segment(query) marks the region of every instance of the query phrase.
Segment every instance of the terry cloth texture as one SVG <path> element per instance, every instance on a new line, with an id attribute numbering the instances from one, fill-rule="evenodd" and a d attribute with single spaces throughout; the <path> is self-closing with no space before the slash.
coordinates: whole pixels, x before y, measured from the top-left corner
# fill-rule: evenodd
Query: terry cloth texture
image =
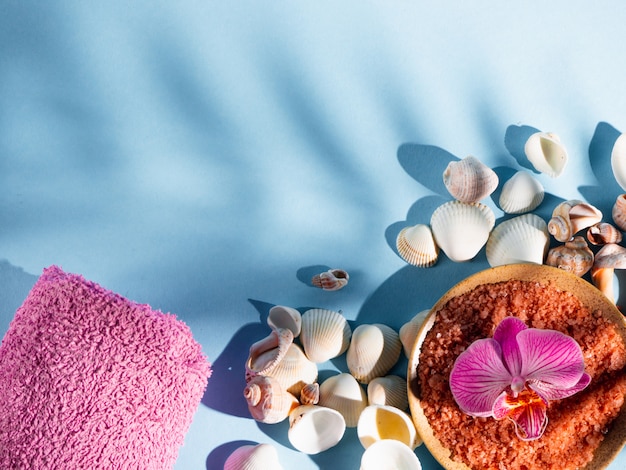
<path id="1" fill-rule="evenodd" d="M 198 343 L 194 341 L 190 329 L 173 315 L 153 310 L 148 306 L 132 302 L 78 275 L 68 274 L 54 266 L 45 270 L 14 317 L 0 346 L 0 469 L 167 469 L 174 465 L 180 447 L 204 392 L 211 369 Z"/>

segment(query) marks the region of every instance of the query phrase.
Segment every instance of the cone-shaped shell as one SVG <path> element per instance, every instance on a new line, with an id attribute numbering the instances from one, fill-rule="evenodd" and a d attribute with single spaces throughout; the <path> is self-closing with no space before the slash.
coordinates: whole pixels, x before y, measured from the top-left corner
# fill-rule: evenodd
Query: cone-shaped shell
<path id="1" fill-rule="evenodd" d="M 339 269 L 329 269 L 331 270 L 313 276 L 311 282 L 313 286 L 329 291 L 334 291 L 339 290 L 346 286 L 349 280 L 349 274 L 345 270 Z"/>
<path id="2" fill-rule="evenodd" d="M 293 410 L 289 417 L 290 426 L 288 432 L 288 439 L 295 449 L 306 454 L 314 455 L 324 451 L 338 444 L 341 440 L 345 432 L 346 427 L 346 423 L 341 413 L 331 408 L 313 405 L 303 405 Z"/>
<path id="3" fill-rule="evenodd" d="M 327 407 L 338 411 L 344 418 L 347 427 L 352 428 L 356 427 L 358 423 L 358 419 L 362 411 L 367 405 L 367 398 L 366 393 L 361 386 L 353 376 L 347 373 L 340 373 L 340 374 L 329 377 L 320 384 L 320 397 L 318 405 Z"/>
<path id="4" fill-rule="evenodd" d="M 495 215 L 489 207 L 481 203 L 464 203 L 457 201 L 450 201 L 438 207 L 432 214 L 430 224 L 435 242 L 451 260 L 459 262 L 466 261 L 474 258 L 487 241 L 489 234 L 495 225 Z"/>
<path id="5" fill-rule="evenodd" d="M 226 460 L 224 464 L 224 470 L 282 470 L 283 468 L 279 462 L 277 450 L 273 445 L 264 443 L 255 445 L 244 445 L 239 447 L 232 452 Z"/>
<path id="6" fill-rule="evenodd" d="M 249 412 L 253 418 L 257 421 L 269 424 L 274 424 L 282 421 L 287 418 L 292 410 L 300 404 L 295 396 L 283 389 L 278 380 L 272 377 L 258 375 L 253 377 L 246 385 L 243 393 L 248 405 Z"/>
<path id="7" fill-rule="evenodd" d="M 557 267 L 581 277 L 589 271 L 593 265 L 594 257 L 593 253 L 582 236 L 575 236 L 573 239 L 560 246 L 555 247 L 549 250 L 545 263 L 547 265 Z"/>
<path id="8" fill-rule="evenodd" d="M 420 312 L 402 326 L 399 331 L 399 336 L 403 346 L 403 350 L 406 356 L 409 357 L 419 330 L 430 311 L 429 308 Z"/>
<path id="9" fill-rule="evenodd" d="M 617 182 L 621 187 L 622 189 L 626 191 L 626 137 L 622 133 L 616 140 L 613 146 L 611 154 L 611 165 L 613 174 Z"/>
<path id="10" fill-rule="evenodd" d="M 564 242 L 569 240 L 580 231 L 594 225 L 602 220 L 602 214 L 600 210 L 588 203 L 578 200 L 573 199 L 558 204 L 553 211 L 552 217 L 548 223 L 548 231 L 557 241 Z"/>
<path id="11" fill-rule="evenodd" d="M 493 170 L 484 164 L 478 159 L 472 156 L 468 156 L 459 161 L 451 161 L 443 172 L 443 181 L 450 194 L 459 201 L 467 203 L 478 202 L 491 194 L 498 187 L 498 176 Z"/>
<path id="12" fill-rule="evenodd" d="M 294 343 L 292 343 L 281 361 L 266 374 L 277 379 L 283 388 L 295 396 L 299 396 L 302 389 L 305 385 L 317 381 L 318 369 L 316 364 L 308 359 L 300 347 Z"/>
<path id="13" fill-rule="evenodd" d="M 531 135 L 528 139 L 525 145 L 525 153 L 528 159 L 537 171 L 546 174 L 551 177 L 558 177 L 563 171 L 568 160 L 568 155 L 566 150 L 558 136 L 552 133 L 538 132 Z"/>
<path id="14" fill-rule="evenodd" d="M 394 375 L 386 375 L 388 376 L 378 377 L 371 380 L 367 387 L 368 405 L 383 405 L 392 406 L 401 410 L 406 410 L 408 406 L 407 383 L 405 378 Z"/>
<path id="15" fill-rule="evenodd" d="M 270 308 L 268 315 L 267 322 L 270 327 L 274 329 L 289 329 L 293 334 L 294 338 L 299 336 L 301 329 L 301 315 L 299 311 L 291 307 L 277 305 Z"/>
<path id="16" fill-rule="evenodd" d="M 532 211 L 540 205 L 544 198 L 545 193 L 543 185 L 529 173 L 525 171 L 517 171 L 502 187 L 499 202 L 500 208 L 505 212 L 509 214 L 520 214 Z"/>
<path id="17" fill-rule="evenodd" d="M 409 415 L 405 412 L 393 406 L 379 405 L 373 405 L 369 404 L 360 415 L 357 427 L 357 435 L 362 445 L 366 449 L 374 443 L 384 439 L 393 439 L 401 442 L 413 450 L 423 442 L 419 437 L 414 424 Z"/>
<path id="18" fill-rule="evenodd" d="M 293 341 L 293 334 L 291 330 L 279 328 L 272 330 L 268 336 L 254 343 L 250 348 L 249 356 L 246 365 L 246 379 L 256 375 L 268 375 L 273 368 L 283 359 Z"/>
<path id="19" fill-rule="evenodd" d="M 549 246 L 549 236 L 545 220 L 534 214 L 524 214 L 499 223 L 493 230 L 486 245 L 486 256 L 488 262 L 492 267 L 523 262 L 542 264 Z"/>
<path id="20" fill-rule="evenodd" d="M 350 345 L 347 352 L 346 361 L 351 374 L 360 382 L 366 384 L 376 377 L 384 376 L 397 362 L 402 350 L 402 345 L 398 333 L 387 325 L 379 324 L 363 324 L 355 328 Z"/>
<path id="21" fill-rule="evenodd" d="M 400 256 L 409 264 L 419 267 L 429 267 L 434 265 L 438 259 L 439 249 L 434 240 L 432 232 L 429 226 L 425 224 L 417 224 L 417 225 L 406 227 L 400 231 L 396 239 L 396 247 Z"/>
<path id="22" fill-rule="evenodd" d="M 300 340 L 305 353 L 310 360 L 316 363 L 321 363 L 338 356 L 347 350 L 352 332 L 348 323 L 344 316 L 337 312 L 330 310 L 317 308 L 308 310 L 302 315 L 302 326 Z"/>
<path id="23" fill-rule="evenodd" d="M 612 217 L 614 222 L 617 227 L 623 231 L 626 231 L 626 194 L 622 194 L 617 196 L 616 200 L 612 208 Z"/>
<path id="24" fill-rule="evenodd" d="M 590 243 L 594 245 L 604 245 L 610 243 L 621 243 L 623 236 L 620 230 L 613 225 L 607 222 L 600 222 L 587 229 L 587 238 Z"/>
<path id="25" fill-rule="evenodd" d="M 300 403 L 303 405 L 316 405 L 319 401 L 319 385 L 316 381 L 315 383 L 305 385 L 302 389 L 300 393 Z"/>
<path id="26" fill-rule="evenodd" d="M 384 439 L 374 443 L 366 449 L 362 455 L 361 460 L 360 470 L 422 470 L 421 464 L 417 456 L 413 450 L 398 440 L 390 439 Z"/>

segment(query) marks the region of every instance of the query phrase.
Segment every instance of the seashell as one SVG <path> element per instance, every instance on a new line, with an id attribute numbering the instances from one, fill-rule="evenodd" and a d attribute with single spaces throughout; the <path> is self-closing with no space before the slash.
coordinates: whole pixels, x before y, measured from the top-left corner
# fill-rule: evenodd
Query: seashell
<path id="1" fill-rule="evenodd" d="M 400 340 L 403 346 L 403 350 L 406 356 L 409 357 L 416 339 L 418 332 L 426 317 L 431 311 L 428 309 L 422 311 L 417 314 L 400 328 L 399 335 Z"/>
<path id="2" fill-rule="evenodd" d="M 572 240 L 568 241 L 563 245 L 550 249 L 545 262 L 546 265 L 557 267 L 581 277 L 589 271 L 593 265 L 594 257 L 593 253 L 582 236 L 575 236 Z"/>
<path id="3" fill-rule="evenodd" d="M 314 276 L 311 281 L 312 285 L 328 291 L 334 291 L 339 290 L 347 285 L 349 278 L 349 274 L 345 270 L 339 269 L 332 269 Z"/>
<path id="4" fill-rule="evenodd" d="M 352 428 L 356 427 L 358 423 L 358 419 L 362 411 L 367 405 L 367 397 L 365 392 L 362 387 L 353 376 L 347 373 L 340 373 L 340 374 L 329 377 L 320 384 L 320 396 L 318 406 L 322 406 L 334 409 L 340 413 L 344 418 L 347 427 Z"/>
<path id="5" fill-rule="evenodd" d="M 370 405 L 364 409 L 359 418 L 357 428 L 357 435 L 362 445 L 366 449 L 377 441 L 385 439 L 393 439 L 401 442 L 412 450 L 422 443 L 411 417 L 405 412 L 393 406 L 379 405 Z"/>
<path id="6" fill-rule="evenodd" d="M 253 418 L 257 421 L 269 424 L 274 424 L 282 421 L 288 417 L 290 412 L 300 404 L 295 396 L 284 390 L 278 380 L 272 377 L 258 375 L 253 377 L 246 385 L 243 393 L 248 405 L 249 412 Z"/>
<path id="7" fill-rule="evenodd" d="M 594 225 L 593 225 L 587 229 L 587 238 L 592 245 L 603 245 L 609 243 L 620 243 L 622 240 L 622 233 L 613 225 L 607 222 L 600 222 Z"/>
<path id="8" fill-rule="evenodd" d="M 405 378 L 394 375 L 386 375 L 388 376 L 378 377 L 371 380 L 367 387 L 368 405 L 383 405 L 392 406 L 401 410 L 406 410 L 408 407 L 407 382 Z"/>
<path id="9" fill-rule="evenodd" d="M 293 334 L 294 338 L 299 336 L 301 329 L 301 315 L 299 311 L 291 307 L 277 305 L 270 308 L 268 315 L 267 322 L 270 327 L 274 329 L 281 329 L 281 328 L 290 330 Z"/>
<path id="10" fill-rule="evenodd" d="M 493 267 L 508 264 L 528 262 L 541 265 L 549 247 L 549 236 L 546 222 L 540 217 L 531 213 L 518 216 L 502 222 L 495 227 L 491 233 L 486 248 L 486 255 L 488 263 Z"/>
<path id="11" fill-rule="evenodd" d="M 351 342 L 347 351 L 346 360 L 349 371 L 359 382 L 366 384 L 376 377 L 384 376 L 395 365 L 399 358 L 402 350 L 402 345 L 398 333 L 388 326 L 381 324 L 364 324 L 358 326 L 353 333 Z"/>
<path id="12" fill-rule="evenodd" d="M 567 152 L 560 140 L 558 136 L 552 133 L 538 132 L 531 135 L 526 142 L 524 148 L 526 156 L 530 162 L 538 172 L 546 174 L 551 177 L 558 177 L 563 171 L 566 165 L 568 158 Z"/>
<path id="13" fill-rule="evenodd" d="M 592 205 L 579 200 L 572 199 L 572 200 L 565 201 L 556 206 L 552 213 L 552 217 L 548 223 L 548 230 L 554 237 L 557 241 L 564 242 L 569 240 L 580 231 L 594 225 L 602 220 L 602 215 L 601 211 Z"/>
<path id="14" fill-rule="evenodd" d="M 246 380 L 255 375 L 268 375 L 269 371 L 277 365 L 286 354 L 289 347 L 293 342 L 293 334 L 291 330 L 278 328 L 273 330 L 268 336 L 254 343 L 250 348 L 249 356 L 246 365 Z"/>
<path id="15" fill-rule="evenodd" d="M 419 267 L 429 267 L 435 264 L 438 258 L 439 252 L 439 248 L 434 240 L 432 232 L 429 226 L 425 224 L 418 224 L 413 226 L 403 228 L 399 233 L 396 239 L 396 247 L 400 256 L 409 264 Z"/>
<path id="16" fill-rule="evenodd" d="M 517 171 L 502 187 L 499 202 L 500 207 L 505 213 L 512 214 L 520 214 L 532 211 L 540 205 L 544 198 L 545 193 L 543 185 L 529 173 L 525 171 Z"/>
<path id="17" fill-rule="evenodd" d="M 596 253 L 591 271 L 592 282 L 599 290 L 603 292 L 608 299 L 615 303 L 614 282 L 614 269 L 626 269 L 626 248 L 617 244 L 606 244 Z"/>
<path id="18" fill-rule="evenodd" d="M 305 385 L 300 392 L 300 403 L 303 405 L 316 405 L 319 401 L 319 385 L 316 381 L 315 383 Z"/>
<path id="19" fill-rule="evenodd" d="M 613 220 L 617 227 L 623 231 L 626 231 L 626 194 L 622 194 L 617 196 L 616 200 L 612 208 L 612 216 Z"/>
<path id="20" fill-rule="evenodd" d="M 264 443 L 255 445 L 244 445 L 239 447 L 232 452 L 226 460 L 224 464 L 224 470 L 283 470 L 278 458 L 278 453 L 276 449 L 273 445 Z"/>
<path id="21" fill-rule="evenodd" d="M 472 156 L 468 156 L 459 161 L 451 161 L 443 172 L 443 181 L 450 194 L 459 201 L 467 203 L 478 202 L 491 194 L 497 188 L 499 180 L 497 174 L 490 168 L 484 164 L 478 159 Z"/>
<path id="22" fill-rule="evenodd" d="M 397 440 L 391 439 L 384 439 L 374 443 L 365 450 L 361 458 L 360 470 L 422 470 L 421 464 L 415 452 L 408 446 Z"/>
<path id="23" fill-rule="evenodd" d="M 341 440 L 345 432 L 346 427 L 346 423 L 343 416 L 337 411 L 331 408 L 314 405 L 302 405 L 292 411 L 289 417 L 289 423 L 288 438 L 293 447 L 302 453 L 313 455 L 324 451 L 338 444 Z"/>
<path id="24" fill-rule="evenodd" d="M 495 215 L 489 207 L 481 203 L 464 203 L 457 201 L 449 201 L 438 207 L 432 214 L 430 224 L 435 242 L 451 260 L 459 262 L 474 258 L 487 241 L 489 235 L 495 224 Z"/>
<path id="25" fill-rule="evenodd" d="M 284 389 L 295 396 L 299 396 L 303 387 L 307 384 L 316 382 L 318 374 L 318 369 L 316 364 L 308 359 L 300 347 L 293 342 L 288 349 L 283 359 L 272 368 L 266 372 L 267 375 L 276 378 Z"/>
<path id="26" fill-rule="evenodd" d="M 302 315 L 302 325 L 300 339 L 302 345 L 305 353 L 310 360 L 316 363 L 321 363 L 338 356 L 345 352 L 349 346 L 352 333 L 350 326 L 344 316 L 337 312 L 330 310 L 317 308 L 308 310 Z"/>
<path id="27" fill-rule="evenodd" d="M 611 165 L 613 174 L 617 182 L 622 189 L 626 190 L 626 138 L 623 133 L 616 140 L 613 146 L 611 154 Z"/>

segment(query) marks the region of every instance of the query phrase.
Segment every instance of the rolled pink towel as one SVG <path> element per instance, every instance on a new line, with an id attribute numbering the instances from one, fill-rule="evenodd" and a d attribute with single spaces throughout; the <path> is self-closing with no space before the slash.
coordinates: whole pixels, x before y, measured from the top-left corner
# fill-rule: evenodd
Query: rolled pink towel
<path id="1" fill-rule="evenodd" d="M 209 364 L 187 326 L 172 315 L 153 310 L 149 306 L 132 302 L 78 275 L 68 274 L 54 266 L 45 270 L 14 317 L 0 345 L 0 469 L 167 469 L 172 467 L 205 389 L 211 372 Z"/>

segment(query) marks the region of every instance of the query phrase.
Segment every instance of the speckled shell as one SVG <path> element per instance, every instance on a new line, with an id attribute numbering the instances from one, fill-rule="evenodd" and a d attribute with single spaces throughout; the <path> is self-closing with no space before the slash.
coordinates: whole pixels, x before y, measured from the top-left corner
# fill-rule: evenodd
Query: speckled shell
<path id="1" fill-rule="evenodd" d="M 331 408 L 313 405 L 303 405 L 293 410 L 289 417 L 289 422 L 288 439 L 295 449 L 306 454 L 313 455 L 317 454 L 333 447 L 340 442 L 345 432 L 346 426 L 346 422 L 342 415 L 338 411 Z"/>
<path id="2" fill-rule="evenodd" d="M 392 406 L 405 411 L 408 407 L 407 382 L 405 378 L 394 375 L 386 375 L 388 376 L 379 377 L 372 379 L 367 386 L 367 395 L 369 405 L 383 405 Z"/>
<path id="3" fill-rule="evenodd" d="M 614 222 L 617 227 L 623 231 L 626 231 L 626 194 L 622 194 L 617 196 L 616 200 L 612 208 L 612 217 Z"/>
<path id="4" fill-rule="evenodd" d="M 523 262 L 542 264 L 549 245 L 549 236 L 546 223 L 542 218 L 534 214 L 524 214 L 502 222 L 493 229 L 486 246 L 486 255 L 488 263 L 493 267 L 508 264 Z"/>
<path id="5" fill-rule="evenodd" d="M 256 375 L 269 375 L 271 370 L 274 369 L 287 353 L 288 349 L 293 342 L 293 332 L 288 329 L 279 328 L 272 330 L 268 336 L 254 343 L 250 348 L 249 356 L 246 365 L 246 379 Z"/>
<path id="6" fill-rule="evenodd" d="M 428 309 L 420 312 L 402 326 L 399 331 L 399 336 L 403 346 L 403 350 L 406 356 L 409 357 L 419 330 L 428 314 L 430 313 L 430 309 Z"/>
<path id="7" fill-rule="evenodd" d="M 294 338 L 299 336 L 301 329 L 301 315 L 299 311 L 291 307 L 278 305 L 271 307 L 268 314 L 267 323 L 271 328 L 276 329 L 284 328 L 290 330 L 293 334 Z"/>
<path id="8" fill-rule="evenodd" d="M 365 392 L 361 386 L 353 376 L 347 373 L 340 373 L 340 374 L 329 377 L 320 384 L 320 397 L 318 405 L 328 407 L 338 411 L 344 417 L 347 428 L 353 428 L 357 426 L 359 417 L 362 411 L 367 405 L 367 397 Z"/>
<path id="9" fill-rule="evenodd" d="M 277 379 L 283 388 L 295 396 L 299 396 L 302 389 L 305 385 L 316 381 L 318 376 L 318 369 L 316 364 L 308 359 L 300 347 L 294 343 L 291 344 L 282 360 L 268 372 L 268 375 Z"/>
<path id="10" fill-rule="evenodd" d="M 394 439 L 384 439 L 375 442 L 364 451 L 361 458 L 360 470 L 402 469 L 403 470 L 422 470 L 421 464 L 415 452 L 408 446 L 401 442 Z"/>
<path id="11" fill-rule="evenodd" d="M 525 144 L 525 153 L 528 159 L 537 171 L 546 174 L 551 177 L 558 177 L 563 172 L 568 160 L 568 155 L 567 151 L 556 134 L 543 132 L 538 132 L 531 135 Z"/>
<path id="12" fill-rule="evenodd" d="M 613 225 L 607 222 L 600 222 L 595 224 L 587 229 L 587 240 L 593 245 L 602 245 L 610 243 L 621 243 L 623 236 L 620 230 Z"/>
<path id="13" fill-rule="evenodd" d="M 592 205 L 579 200 L 572 199 L 558 204 L 553 211 L 552 217 L 548 223 L 548 231 L 557 241 L 564 242 L 569 240 L 580 231 L 594 225 L 602 220 L 602 215 L 601 211 Z"/>
<path id="14" fill-rule="evenodd" d="M 311 281 L 312 285 L 327 291 L 336 291 L 341 289 L 347 285 L 349 280 L 349 275 L 346 270 L 338 269 L 331 269 L 327 271 L 313 276 Z"/>
<path id="15" fill-rule="evenodd" d="M 300 403 L 303 405 L 316 405 L 319 401 L 319 385 L 316 381 L 315 383 L 305 385 L 302 389 L 300 393 Z"/>
<path id="16" fill-rule="evenodd" d="M 529 173 L 525 171 L 517 171 L 502 187 L 499 202 L 500 208 L 505 212 L 509 214 L 520 214 L 532 211 L 540 205 L 544 198 L 545 193 L 543 185 Z"/>
<path id="17" fill-rule="evenodd" d="M 264 443 L 255 445 L 244 445 L 239 447 L 232 452 L 226 460 L 224 464 L 224 470 L 282 470 L 283 468 L 279 462 L 278 453 L 276 449 L 273 445 Z"/>
<path id="18" fill-rule="evenodd" d="M 469 260 L 475 257 L 487 241 L 489 235 L 495 224 L 495 215 L 489 207 L 481 203 L 464 203 L 457 201 L 449 201 L 439 206 L 432 214 L 430 224 L 434 239 L 437 244 L 452 261 L 460 262 Z"/>
<path id="19" fill-rule="evenodd" d="M 417 225 L 406 227 L 400 231 L 396 239 L 396 247 L 400 256 L 409 264 L 419 267 L 431 267 L 437 262 L 439 254 L 439 248 L 434 240 L 432 232 L 429 226 L 425 224 L 417 224 Z"/>
<path id="20" fill-rule="evenodd" d="M 398 333 L 387 325 L 379 324 L 363 324 L 355 328 L 350 345 L 347 351 L 346 360 L 349 371 L 359 382 L 366 384 L 376 377 L 384 376 L 397 362 L 402 350 L 402 345 Z"/>
<path id="21" fill-rule="evenodd" d="M 321 363 L 338 356 L 345 352 L 349 346 L 352 333 L 350 326 L 344 316 L 337 312 L 330 310 L 318 308 L 307 310 L 302 316 L 302 326 L 300 340 L 305 353 L 310 360 L 316 363 Z"/>
<path id="22" fill-rule="evenodd" d="M 404 411 L 392 406 L 382 405 L 370 405 L 364 409 L 359 418 L 357 428 L 357 435 L 362 445 L 366 449 L 376 442 L 385 439 L 393 439 L 401 442 L 413 450 L 422 442 L 418 435 L 416 428 L 410 416 Z"/>
<path id="23" fill-rule="evenodd" d="M 581 277 L 589 271 L 593 265 L 594 257 L 593 253 L 582 236 L 575 236 L 572 240 L 568 241 L 563 245 L 550 249 L 546 258 L 545 264 L 551 266 L 557 267 Z"/>
<path id="24" fill-rule="evenodd" d="M 611 154 L 611 165 L 613 174 L 617 182 L 621 187 L 622 189 L 626 191 L 626 136 L 622 133 L 616 140 L 613 146 Z"/>
<path id="25" fill-rule="evenodd" d="M 459 161 L 451 161 L 443 172 L 443 181 L 450 194 L 459 201 L 467 203 L 478 202 L 491 194 L 498 187 L 498 176 L 493 170 L 484 164 L 478 159 L 472 156 L 468 156 Z"/>
<path id="26" fill-rule="evenodd" d="M 283 389 L 278 380 L 272 377 L 257 375 L 250 380 L 246 385 L 243 393 L 247 403 L 250 414 L 257 421 L 268 424 L 274 424 L 282 421 L 287 418 L 292 410 L 300 404 L 295 396 Z"/>

